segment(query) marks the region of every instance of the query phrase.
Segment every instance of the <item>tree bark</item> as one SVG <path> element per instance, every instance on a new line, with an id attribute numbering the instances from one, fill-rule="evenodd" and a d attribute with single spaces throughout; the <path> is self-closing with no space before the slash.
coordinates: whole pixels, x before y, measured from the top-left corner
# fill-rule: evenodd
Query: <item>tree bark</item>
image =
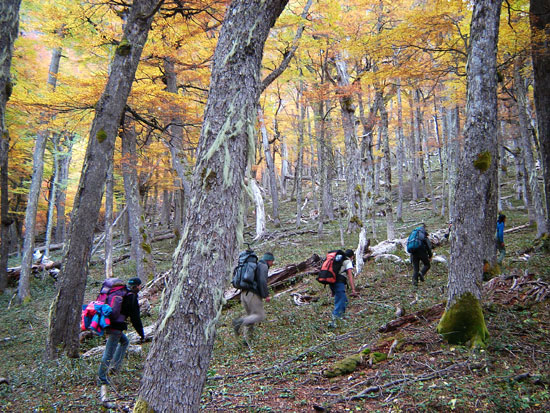
<path id="1" fill-rule="evenodd" d="M 521 70 L 523 66 L 523 62 L 517 57 L 514 67 L 514 88 L 517 101 L 519 124 L 522 146 L 522 153 L 525 167 L 526 179 L 526 185 L 530 190 L 532 203 L 533 215 L 536 221 L 537 229 L 537 238 L 541 237 L 548 231 L 547 226 L 543 197 L 538 182 L 537 170 L 533 153 L 533 149 L 532 136 L 528 114 L 526 110 L 527 106 L 527 89 L 525 84 L 525 80 L 521 74 Z"/>
<path id="2" fill-rule="evenodd" d="M 280 225 L 279 208 L 279 201 L 275 168 L 274 161 L 270 149 L 268 136 L 262 109 L 258 106 L 258 115 L 260 127 L 262 143 L 267 167 L 267 171 L 271 196 L 272 198 L 272 210 L 274 225 L 277 229 Z"/>
<path id="3" fill-rule="evenodd" d="M 397 88 L 397 128 L 396 132 L 397 138 L 397 163 L 398 185 L 398 194 L 396 216 L 396 222 L 403 222 L 402 214 L 403 206 L 403 174 L 404 172 L 403 167 L 405 160 L 404 138 L 403 133 L 403 115 L 400 80 L 398 81 Z"/>
<path id="4" fill-rule="evenodd" d="M 550 6 L 547 0 L 530 0 L 530 10 L 531 40 L 532 44 L 531 51 L 533 64 L 534 82 L 534 100 L 536 109 L 542 165 L 545 190 L 547 229 L 550 229 Z"/>
<path id="5" fill-rule="evenodd" d="M 185 204 L 185 197 L 190 193 L 190 185 L 186 176 L 186 172 L 188 167 L 184 151 L 183 138 L 183 122 L 180 116 L 175 115 L 170 120 L 170 125 L 168 129 L 169 136 L 169 140 L 166 144 L 170 151 L 172 162 L 172 166 L 177 174 L 175 185 L 176 189 L 174 197 L 176 201 L 174 206 L 177 210 L 174 216 L 174 227 L 180 234 L 183 223 Z M 166 90 L 170 93 L 177 95 L 178 93 L 177 78 L 173 58 L 167 57 L 164 60 L 164 69 L 167 83 Z M 175 108 L 174 113 L 178 113 L 179 109 Z"/>
<path id="6" fill-rule="evenodd" d="M 0 4 L 0 188 L 1 192 L 0 199 L 0 234 L 1 238 L 0 249 L 0 293 L 3 293 L 7 285 L 7 269 L 9 249 L 9 229 L 12 221 L 9 217 L 8 174 L 9 134 L 5 121 L 6 104 L 10 97 L 13 87 L 10 72 L 13 50 L 13 46 L 18 34 L 19 20 L 19 11 L 21 0 L 3 0 Z"/>
<path id="7" fill-rule="evenodd" d="M 140 278 L 144 283 L 153 278 L 155 271 L 153 258 L 151 252 L 151 248 L 144 217 L 144 209 L 141 204 L 141 200 L 139 190 L 139 181 L 136 167 L 138 159 L 136 150 L 137 144 L 137 139 L 134 122 L 127 118 L 121 133 L 122 143 L 122 169 L 129 224 L 131 243 L 131 256 L 135 264 L 136 270 L 136 276 Z"/>
<path id="8" fill-rule="evenodd" d="M 134 0 L 125 26 L 123 38 L 116 50 L 105 89 L 97 105 L 91 129 L 81 177 L 75 198 L 70 228 L 69 242 L 57 286 L 56 296 L 50 310 L 49 325 L 45 357 L 51 359 L 58 357 L 60 351 L 64 350 L 69 357 L 78 357 L 78 335 L 82 301 L 83 302 L 94 230 L 99 214 L 107 170 L 113 155 L 115 141 L 125 106 L 135 75 L 143 47 L 146 41 L 153 16 L 160 5 L 158 0 Z"/>
<path id="9" fill-rule="evenodd" d="M 105 200 L 105 217 L 104 250 L 104 262 L 105 278 L 113 278 L 113 233 L 114 187 L 114 179 L 113 172 L 114 166 L 111 159 L 107 173 L 106 181 Z"/>
<path id="10" fill-rule="evenodd" d="M 495 246 L 494 239 L 497 207 L 497 84 L 496 61 L 501 0 L 477 0 L 474 5 L 470 31 L 471 45 L 467 67 L 467 113 L 464 134 L 464 150 L 460 158 L 454 203 L 456 212 L 451 240 L 451 253 L 449 269 L 448 298 L 446 308 L 437 328 L 438 332 L 450 343 L 464 343 L 469 342 L 473 345 L 485 346 L 489 335 L 484 319 L 480 302 L 481 298 L 481 285 L 484 260 L 494 257 Z"/>
<path id="11" fill-rule="evenodd" d="M 30 300 L 30 280 L 35 240 L 35 233 L 36 217 L 43 174 L 44 160 L 44 155 L 48 133 L 48 129 L 43 129 L 38 132 L 35 143 L 33 155 L 33 169 L 25 216 L 25 233 L 23 247 L 23 253 L 21 265 L 21 273 L 18 285 L 18 298 L 19 302 L 26 302 Z"/>
<path id="12" fill-rule="evenodd" d="M 389 132 L 388 134 L 389 125 L 388 114 L 385 106 L 383 92 L 380 90 L 376 92 L 380 95 L 379 99 L 381 103 L 379 108 L 380 114 L 380 127 L 382 139 L 384 159 L 384 188 L 385 210 L 386 225 L 387 235 L 386 239 L 390 240 L 395 238 L 395 230 L 393 210 L 393 205 L 392 186 L 391 182 L 392 178 L 391 168 L 392 166 L 391 159 L 391 155 L 389 143 Z"/>
<path id="13" fill-rule="evenodd" d="M 55 243 L 65 243 L 67 223 L 66 225 L 65 209 L 67 185 L 69 174 L 69 166 L 72 159 L 72 150 L 75 138 L 75 135 L 71 133 L 66 133 L 63 137 L 60 149 L 62 148 L 63 152 L 59 157 L 59 186 L 58 195 L 56 198 L 56 209 L 57 215 L 55 233 Z"/>
<path id="14" fill-rule="evenodd" d="M 195 412 L 199 410 L 201 396 L 216 334 L 216 324 L 222 308 L 224 286 L 227 282 L 238 244 L 242 239 L 244 213 L 242 196 L 247 165 L 252 165 L 256 137 L 254 129 L 260 84 L 260 71 L 264 45 L 270 29 L 286 5 L 286 0 L 233 0 L 228 8 L 215 52 L 209 93 L 193 177 L 193 183 L 185 226 L 168 279 L 159 317 L 159 329 L 148 354 L 138 398 L 134 411 L 170 411 Z"/>
<path id="15" fill-rule="evenodd" d="M 337 57 L 335 63 L 337 71 L 338 91 L 345 145 L 345 169 L 347 204 L 347 232 L 353 232 L 357 230 L 361 227 L 361 219 L 362 201 L 361 197 L 363 190 L 360 178 L 360 155 L 356 127 L 355 105 L 353 101 L 353 92 L 351 88 L 349 76 L 346 63 L 341 57 Z"/>

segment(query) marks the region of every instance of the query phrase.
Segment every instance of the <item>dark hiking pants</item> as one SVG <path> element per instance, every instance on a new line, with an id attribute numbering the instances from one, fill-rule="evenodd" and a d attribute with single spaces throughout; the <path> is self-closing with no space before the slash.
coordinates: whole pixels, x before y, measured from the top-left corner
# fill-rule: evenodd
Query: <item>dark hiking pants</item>
<path id="1" fill-rule="evenodd" d="M 413 265 L 413 284 L 417 285 L 419 277 L 424 282 L 424 276 L 429 270 L 431 265 L 429 256 L 427 251 L 423 247 L 416 252 L 411 254 L 411 261 Z M 421 262 L 423 263 L 423 267 L 421 271 L 419 271 L 420 263 Z"/>

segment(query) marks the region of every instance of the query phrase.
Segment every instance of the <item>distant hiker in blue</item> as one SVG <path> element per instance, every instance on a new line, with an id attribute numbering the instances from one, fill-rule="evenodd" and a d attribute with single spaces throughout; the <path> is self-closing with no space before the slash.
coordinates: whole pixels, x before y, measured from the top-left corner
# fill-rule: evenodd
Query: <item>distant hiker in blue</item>
<path id="1" fill-rule="evenodd" d="M 418 286 L 418 279 L 423 282 L 425 274 L 427 273 L 431 266 L 430 261 L 432 257 L 432 253 L 431 244 L 428 238 L 428 234 L 424 222 L 421 225 L 413 230 L 410 235 L 407 242 L 407 250 L 410 254 L 411 261 L 413 266 L 413 272 L 412 281 L 414 286 Z M 422 261 L 423 265 L 422 270 L 418 270 Z"/>
<path id="2" fill-rule="evenodd" d="M 348 280 L 351 288 L 351 294 L 353 297 L 357 297 L 353 274 L 353 265 L 354 251 L 348 248 L 345 252 L 344 261 L 337 276 L 335 283 L 329 284 L 332 294 L 334 297 L 334 309 L 332 313 L 332 320 L 329 324 L 330 329 L 336 327 L 336 322 L 344 316 L 348 302 L 346 291 Z"/>
<path id="3" fill-rule="evenodd" d="M 107 337 L 106 345 L 98 373 L 99 382 L 102 386 L 110 383 L 106 373 L 112 374 L 116 374 L 120 368 L 127 349 L 130 342 L 124 332 L 127 328 L 126 318 L 129 317 L 136 331 L 143 341 L 145 337 L 142 324 L 138 299 L 138 294 L 141 288 L 141 282 L 140 278 L 135 277 L 128 280 L 126 286 L 123 285 L 124 291 L 121 305 L 120 314 L 116 319 L 112 320 L 110 326 L 105 329 Z"/>
<path id="4" fill-rule="evenodd" d="M 504 229 L 506 218 L 505 214 L 499 214 L 497 221 L 496 233 L 495 242 L 496 240 L 497 258 L 497 262 L 500 266 L 504 259 L 506 252 L 504 241 Z"/>

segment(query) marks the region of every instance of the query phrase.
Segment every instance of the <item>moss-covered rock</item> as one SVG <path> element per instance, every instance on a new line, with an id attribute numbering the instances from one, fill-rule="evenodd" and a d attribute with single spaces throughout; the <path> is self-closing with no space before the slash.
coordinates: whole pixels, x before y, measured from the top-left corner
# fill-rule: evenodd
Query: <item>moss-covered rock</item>
<path id="1" fill-rule="evenodd" d="M 443 336 L 449 344 L 458 344 L 462 345 L 470 343 L 472 347 L 486 347 L 489 335 L 485 322 L 482 309 L 479 301 L 472 293 L 466 293 L 459 298 L 450 308 L 446 309 L 437 327 L 437 332 Z"/>

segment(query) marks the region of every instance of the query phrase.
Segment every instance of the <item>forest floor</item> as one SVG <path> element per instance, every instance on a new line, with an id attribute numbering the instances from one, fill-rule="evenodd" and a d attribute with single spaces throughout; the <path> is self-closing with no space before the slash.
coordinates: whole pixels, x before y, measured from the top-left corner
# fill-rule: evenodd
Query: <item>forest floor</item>
<path id="1" fill-rule="evenodd" d="M 447 344 L 435 331 L 446 299 L 447 264 L 434 262 L 424 281 L 416 288 L 411 284 L 411 263 L 396 264 L 386 261 L 368 261 L 356 280 L 359 297 L 351 297 L 345 321 L 333 329 L 328 326 L 333 304 L 329 289 L 318 284 L 312 275 L 293 281 L 266 303 L 267 320 L 256 328 L 249 347 L 235 336 L 230 322 L 243 312 L 238 300 L 230 301 L 222 313 L 201 406 L 203 412 L 338 412 L 361 411 L 386 412 L 502 412 L 550 412 L 550 251 L 535 241 L 535 229 L 528 227 L 505 235 L 507 252 L 502 275 L 484 284 L 483 310 L 490 337 L 488 348 L 481 350 Z M 54 296 L 55 284 L 51 277 L 32 279 L 32 301 L 25 305 L 15 305 L 15 286 L 0 297 L 0 376 L 7 380 L 0 384 L 0 412 L 87 412 L 102 411 L 96 377 L 100 357 L 42 361 L 49 307 Z M 276 254 L 275 268 L 307 260 L 314 252 L 320 255 L 340 245 L 338 222 L 326 224 L 324 236 L 317 236 L 317 222 L 305 222 L 302 229 L 312 229 L 310 233 L 297 233 L 290 211 L 296 208 L 290 201 L 281 203 L 283 226 L 277 229 L 268 227 L 271 235 L 253 246 L 259 255 L 269 250 Z M 110 393 L 122 412 L 129 409 L 135 400 L 149 343 L 144 343 L 140 354 L 131 353 L 122 372 L 114 378 Z M 400 238 L 406 237 L 415 224 L 424 220 L 430 231 L 446 227 L 444 220 L 431 212 L 431 203 L 423 202 L 412 206 L 397 229 Z M 325 374 L 336 363 L 367 348 L 372 352 L 363 356 L 353 371 L 328 379 Z M 168 270 L 175 240 L 155 244 L 158 272 Z M 526 213 L 516 203 L 507 210 L 507 229 L 527 223 Z M 102 282 L 101 266 L 91 266 L 86 298 L 93 298 Z M 418 314 L 391 331 L 381 328 L 396 319 L 396 307 L 403 308 L 405 315 Z M 132 277 L 132 263 L 126 262 L 115 266 L 115 275 L 122 278 Z M 291 293 L 305 294 L 314 298 L 309 305 L 295 305 Z M 371 246 L 383 241 L 385 235 L 383 218 L 378 218 L 379 239 L 371 239 Z M 345 248 L 356 248 L 357 234 L 345 234 Z M 104 343 L 101 338 L 95 338 L 82 345 L 82 352 Z M 435 250 L 436 254 L 449 258 L 448 242 Z M 143 318 L 145 326 L 154 323 L 156 309 L 154 305 L 152 314 Z M 393 354 L 381 362 L 372 353 L 389 354 Z M 397 251 L 396 255 L 407 259 L 405 251 Z"/>

